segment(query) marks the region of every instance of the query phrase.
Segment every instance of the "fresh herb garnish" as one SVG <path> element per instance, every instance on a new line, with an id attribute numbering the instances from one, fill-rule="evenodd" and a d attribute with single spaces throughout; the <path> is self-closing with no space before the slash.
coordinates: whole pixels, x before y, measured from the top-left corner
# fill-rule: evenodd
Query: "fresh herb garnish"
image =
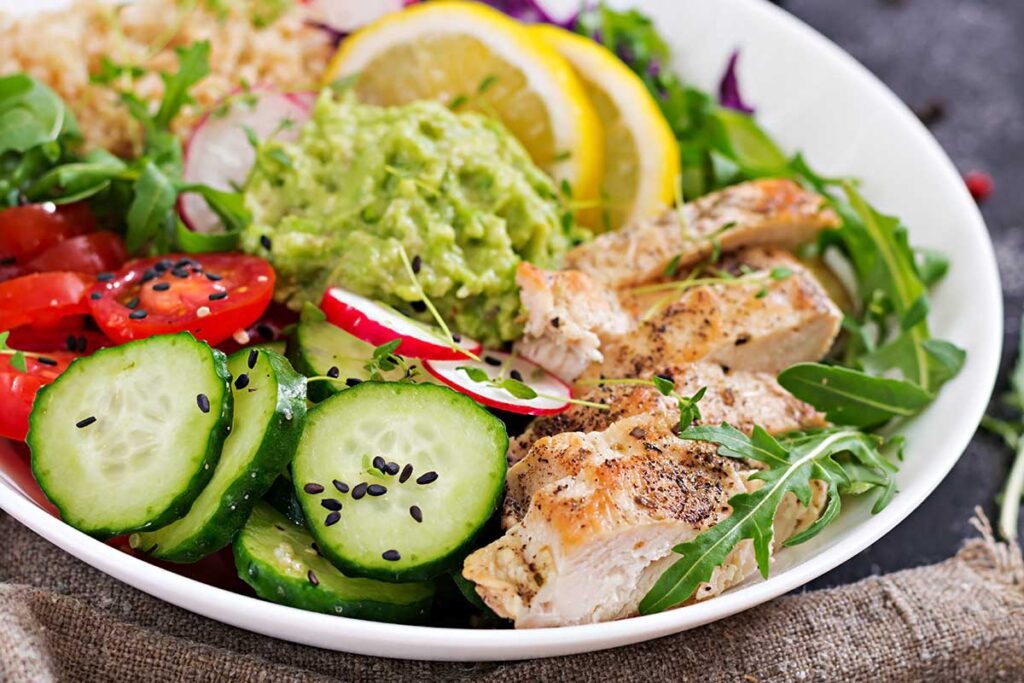
<path id="1" fill-rule="evenodd" d="M 804 506 L 810 504 L 813 493 L 812 481 L 823 481 L 827 489 L 827 502 L 821 515 L 811 526 L 787 540 L 785 545 L 796 545 L 812 538 L 839 515 L 842 494 L 861 494 L 874 489 L 880 490 L 872 511 L 877 512 L 886 506 L 895 492 L 894 467 L 886 457 L 886 450 L 902 446 L 899 440 L 887 442 L 881 437 L 848 428 L 835 428 L 799 433 L 776 439 L 757 426 L 750 437 L 727 424 L 716 427 L 710 426 L 693 427 L 682 433 L 682 438 L 718 443 L 721 456 L 760 463 L 766 468 L 751 474 L 751 479 L 764 482 L 757 490 L 730 497 L 731 514 L 692 540 L 672 548 L 681 558 L 665 571 L 639 604 L 642 615 L 662 611 L 684 601 L 723 564 L 731 551 L 744 539 L 752 539 L 759 570 L 764 577 L 768 576 L 775 515 L 785 495 L 792 492 Z"/>
<path id="2" fill-rule="evenodd" d="M 816 363 L 799 363 L 788 368 L 778 375 L 779 384 L 793 395 L 824 412 L 829 420 L 837 424 L 866 428 L 880 425 L 893 418 L 910 417 L 918 413 L 933 399 L 932 395 L 913 382 L 899 379 L 873 376 L 853 369 Z"/>
<path id="3" fill-rule="evenodd" d="M 22 373 L 27 372 L 26 357 L 25 352 L 19 350 L 11 349 L 7 343 L 10 333 L 9 331 L 2 331 L 0 334 L 0 355 L 10 355 L 9 362 L 12 368 Z"/>
<path id="4" fill-rule="evenodd" d="M 586 385 L 605 386 L 621 385 L 632 386 L 647 386 L 655 388 L 661 395 L 675 399 L 680 413 L 678 431 L 681 433 L 688 429 L 693 423 L 701 419 L 701 415 L 698 404 L 705 394 L 708 387 L 702 387 L 690 396 L 685 396 L 676 392 L 674 382 L 670 377 L 663 375 L 656 375 L 650 379 L 623 378 L 615 379 L 583 380 L 579 383 Z"/>
<path id="5" fill-rule="evenodd" d="M 180 141 L 170 127 L 185 105 L 193 102 L 188 91 L 209 73 L 209 43 L 200 42 L 178 49 L 178 70 L 160 74 L 164 84 L 164 95 L 155 107 L 139 98 L 130 87 L 143 72 L 139 67 L 104 61 L 93 79 L 119 89 L 121 100 L 143 131 L 143 151 L 136 159 L 122 160 L 100 149 L 81 156 L 77 151 L 82 139 L 70 110 L 50 89 L 25 74 L 0 78 L 0 208 L 24 202 L 52 202 L 60 204 L 89 200 L 97 213 L 107 216 L 124 231 L 127 249 L 134 253 L 163 253 L 174 249 L 188 252 L 232 249 L 237 242 L 238 231 L 250 220 L 239 195 L 199 185 L 186 185 L 182 179 L 182 150 Z M 198 192 L 223 222 L 225 232 L 211 235 L 191 233 L 180 223 L 176 208 L 177 197 L 184 192 Z"/>
<path id="6" fill-rule="evenodd" d="M 1024 334 L 1019 340 L 1017 361 L 1010 375 L 1011 391 L 1002 397 L 1002 403 L 1008 408 L 1018 413 L 1017 420 L 1004 420 L 987 414 L 981 424 L 986 429 L 1000 436 L 1015 453 L 1010 472 L 1002 490 L 999 502 L 1000 509 L 998 527 L 1000 534 L 1008 540 L 1018 539 L 1019 518 L 1022 500 L 1024 496 L 1024 424 L 1021 420 L 1020 413 L 1024 413 Z M 1024 319 L 1022 319 L 1022 330 L 1024 330 Z"/>

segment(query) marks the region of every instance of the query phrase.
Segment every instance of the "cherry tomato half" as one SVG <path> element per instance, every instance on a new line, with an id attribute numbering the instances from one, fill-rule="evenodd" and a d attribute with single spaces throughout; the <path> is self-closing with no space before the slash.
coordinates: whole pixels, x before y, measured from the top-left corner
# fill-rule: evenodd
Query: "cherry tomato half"
<path id="1" fill-rule="evenodd" d="M 57 352 L 38 358 L 30 357 L 26 358 L 26 371 L 22 372 L 11 365 L 11 355 L 3 354 L 0 358 L 0 437 L 21 440 L 25 439 L 29 424 L 29 417 L 35 396 L 41 387 L 53 381 L 68 365 L 77 356 L 64 352 Z"/>
<path id="2" fill-rule="evenodd" d="M 160 334 L 189 331 L 198 339 L 215 345 L 257 321 L 271 301 L 276 276 L 269 263 L 257 257 L 238 254 L 198 254 L 194 255 L 172 255 L 132 261 L 110 278 L 103 277 L 92 287 L 87 299 L 90 310 L 98 325 L 109 338 L 118 343 Z"/>
<path id="3" fill-rule="evenodd" d="M 44 353 L 59 351 L 67 351 L 82 354 L 88 354 L 100 348 L 111 346 L 112 342 L 101 333 L 83 323 L 84 316 L 68 316 L 60 324 L 49 327 L 39 325 L 18 327 L 11 330 L 7 343 L 10 348 L 24 351 Z"/>
<path id="4" fill-rule="evenodd" d="M 85 276 L 71 272 L 47 272 L 27 275 L 0 282 L 0 330 L 7 330 L 29 324 L 52 325 L 65 316 L 88 313 L 83 297 L 90 284 Z"/>
<path id="5" fill-rule="evenodd" d="M 95 220 L 87 205 L 81 203 L 57 207 L 51 203 L 43 203 L 0 209 L 0 263 L 12 260 L 19 265 L 55 245 L 68 238 L 86 234 L 95 230 Z"/>
<path id="6" fill-rule="evenodd" d="M 69 238 L 50 247 L 27 262 L 25 268 L 27 272 L 44 272 L 56 270 L 65 270 L 94 275 L 118 269 L 128 258 L 123 242 L 119 236 L 109 232 L 97 232 Z"/>

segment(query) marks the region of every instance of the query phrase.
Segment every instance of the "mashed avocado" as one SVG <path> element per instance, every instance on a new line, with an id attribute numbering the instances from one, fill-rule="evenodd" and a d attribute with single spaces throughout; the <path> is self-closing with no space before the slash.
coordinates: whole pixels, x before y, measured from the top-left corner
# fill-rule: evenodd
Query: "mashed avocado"
<path id="1" fill-rule="evenodd" d="M 564 225 L 554 182 L 534 165 L 523 148 L 498 122 L 474 113 L 454 113 L 438 103 L 425 101 L 389 108 L 359 104 L 353 96 L 322 93 L 297 143 L 268 142 L 261 147 L 245 189 L 245 200 L 254 220 L 241 239 L 244 250 L 270 258 L 279 276 L 278 299 L 297 309 L 307 299 L 317 304 L 326 286 L 336 285 L 385 302 L 425 320 L 430 320 L 401 261 L 401 248 L 419 267 L 418 280 L 444 317 L 456 329 L 492 345 L 519 336 L 519 299 L 513 276 L 520 260 L 553 267 L 570 244 L 569 228 Z"/>

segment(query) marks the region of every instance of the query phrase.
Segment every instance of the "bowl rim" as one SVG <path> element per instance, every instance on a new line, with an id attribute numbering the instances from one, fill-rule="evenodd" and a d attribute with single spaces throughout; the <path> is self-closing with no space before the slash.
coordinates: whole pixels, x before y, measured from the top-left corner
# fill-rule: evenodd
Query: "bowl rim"
<path id="1" fill-rule="evenodd" d="M 39 535 L 88 564 L 137 589 L 187 610 L 243 629 L 312 646 L 374 656 L 443 661 L 511 660 L 572 654 L 631 644 L 671 634 L 735 614 L 795 589 L 851 558 L 887 533 L 916 509 L 949 473 L 975 432 L 965 427 L 947 439 L 943 452 L 957 452 L 940 463 L 928 479 L 897 495 L 885 510 L 853 529 L 833 545 L 766 580 L 742 585 L 713 599 L 662 613 L 597 624 L 520 630 L 477 630 L 381 623 L 315 613 L 279 605 L 205 584 L 144 562 L 83 534 L 50 515 L 0 478 L 0 507 Z M 726 0 L 756 20 L 767 18 L 801 32 L 816 50 L 836 58 L 848 78 L 854 79 L 907 121 L 912 144 L 919 147 L 944 176 L 944 182 L 971 220 L 960 229 L 975 238 L 988 262 L 979 271 L 978 289 L 990 295 L 982 301 L 992 315 L 991 341 L 971 352 L 970 364 L 978 386 L 988 387 L 984 395 L 966 397 L 960 411 L 960 424 L 979 423 L 995 383 L 1002 346 L 1002 297 L 994 251 L 982 215 L 967 192 L 952 162 L 926 128 L 900 99 L 853 57 L 799 19 L 763 0 Z"/>

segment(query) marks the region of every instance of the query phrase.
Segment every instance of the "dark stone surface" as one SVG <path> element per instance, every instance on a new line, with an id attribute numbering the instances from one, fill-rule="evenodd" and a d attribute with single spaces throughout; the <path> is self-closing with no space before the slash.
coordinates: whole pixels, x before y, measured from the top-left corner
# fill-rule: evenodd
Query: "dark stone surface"
<path id="1" fill-rule="evenodd" d="M 780 4 L 839 44 L 890 86 L 915 111 L 945 112 L 930 128 L 961 171 L 982 170 L 992 174 L 997 191 L 981 206 L 998 253 L 1007 315 L 1005 347 L 999 391 L 1005 387 L 1005 376 L 1014 358 L 1024 289 L 1024 1 L 1012 0 L 789 0 Z M 968 522 L 975 506 L 981 506 L 991 517 L 995 511 L 995 497 L 1008 470 L 1011 454 L 990 434 L 979 432 L 953 471 L 921 507 L 893 531 L 858 556 L 809 585 L 812 589 L 842 584 L 867 576 L 938 561 L 953 554 L 973 531 Z"/>

